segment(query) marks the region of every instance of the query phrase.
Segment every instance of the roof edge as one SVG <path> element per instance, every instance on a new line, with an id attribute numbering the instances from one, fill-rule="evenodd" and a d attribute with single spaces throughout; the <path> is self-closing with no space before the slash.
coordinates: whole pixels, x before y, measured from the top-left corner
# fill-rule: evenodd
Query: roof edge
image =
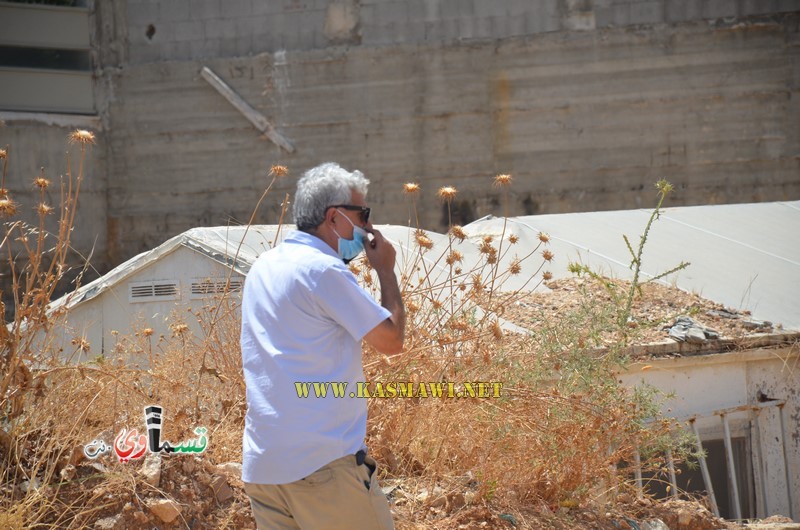
<path id="1" fill-rule="evenodd" d="M 637 360 L 647 359 L 651 358 L 656 359 L 663 356 L 672 355 L 678 355 L 682 357 L 688 357 L 727 353 L 737 351 L 780 346 L 788 346 L 800 342 L 800 331 L 788 330 L 780 333 L 762 333 L 733 338 L 725 338 L 710 340 L 700 344 L 695 344 L 684 342 L 677 342 L 671 339 L 655 343 L 636 345 L 626 348 L 623 353 Z"/>

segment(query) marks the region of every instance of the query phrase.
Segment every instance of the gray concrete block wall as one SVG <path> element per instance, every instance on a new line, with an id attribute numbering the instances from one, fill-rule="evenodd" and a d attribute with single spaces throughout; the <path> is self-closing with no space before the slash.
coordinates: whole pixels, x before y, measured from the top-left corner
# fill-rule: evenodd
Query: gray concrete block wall
<path id="1" fill-rule="evenodd" d="M 129 59 L 132 64 L 160 61 L 185 60 L 245 56 L 280 50 L 309 50 L 344 44 L 349 45 L 380 46 L 458 42 L 472 40 L 500 39 L 558 31 L 583 31 L 601 28 L 711 20 L 800 10 L 799 0 L 439 0 L 127 0 Z M 354 28 L 352 34 L 341 36 L 325 33 L 332 8 L 346 6 Z M 151 25 L 156 32 L 148 37 L 147 30 Z"/>
<path id="2" fill-rule="evenodd" d="M 630 7 L 629 19 L 631 24 L 659 24 L 664 22 L 664 7 L 661 1 L 656 0 L 652 1 L 647 1 L 632 3 Z"/>
<path id="3" fill-rule="evenodd" d="M 665 22 L 670 23 L 684 22 L 686 21 L 699 19 L 703 17 L 703 9 L 701 3 L 690 0 L 671 0 L 665 4 Z"/>
<path id="4" fill-rule="evenodd" d="M 380 222 L 405 222 L 408 213 L 398 198 L 399 187 L 406 179 L 420 179 L 429 194 L 422 197 L 423 223 L 439 228 L 443 211 L 431 192 L 441 185 L 455 184 L 470 215 L 497 213 L 498 196 L 485 184 L 495 172 L 513 172 L 517 191 L 512 213 L 550 212 L 649 206 L 649 186 L 663 175 L 676 183 L 675 204 L 797 199 L 800 149 L 800 39 L 796 15 L 783 22 L 774 13 L 800 11 L 799 0 L 359 0 L 129 0 L 95 3 L 99 112 L 105 130 L 93 149 L 73 243 L 84 254 L 93 248 L 98 269 L 113 265 L 191 226 L 245 221 L 265 184 L 265 171 L 271 163 L 285 163 L 296 173 L 326 159 L 362 169 L 375 181 L 371 193 Z M 30 179 L 42 165 L 53 179 L 63 171 L 66 128 L 16 120 L 0 129 L 0 145 L 11 144 L 13 158 L 7 184 L 25 219 L 32 222 Z M 203 64 L 209 64 L 248 101 L 298 144 L 298 154 L 290 156 L 274 147 L 198 76 Z M 356 3 L 357 32 L 334 38 L 324 32 L 333 1 Z M 278 208 L 271 203 L 257 216 L 257 222 L 275 222 Z M 275 197 L 292 188 L 292 179 L 278 184 Z M 276 51 L 286 49 L 286 63 L 281 65 Z"/>
<path id="5" fill-rule="evenodd" d="M 245 222 L 268 181 L 265 173 L 271 164 L 287 164 L 293 176 L 280 182 L 255 222 L 277 222 L 280 201 L 304 169 L 330 159 L 363 171 L 373 180 L 370 195 L 377 222 L 406 223 L 409 213 L 399 191 L 404 181 L 419 180 L 425 192 L 420 200 L 421 221 L 432 229 L 442 228 L 443 210 L 433 193 L 441 185 L 458 186 L 459 222 L 499 211 L 499 193 L 490 186 L 497 172 L 511 172 L 515 178 L 511 214 L 651 207 L 654 181 L 666 177 L 676 185 L 671 205 L 797 199 L 800 195 L 800 119 L 800 54 L 797 14 L 778 22 L 659 25 L 646 32 L 617 28 L 553 33 L 483 42 L 385 47 L 354 46 L 205 60 L 129 66 L 114 82 L 115 98 L 108 111 L 118 126 L 110 128 L 109 197 L 110 254 L 121 259 L 161 243 L 170 236 L 194 226 Z M 297 152 L 291 156 L 270 143 L 197 74 L 202 65 L 208 65 L 297 145 Z"/>
<path id="6" fill-rule="evenodd" d="M 47 229 L 54 233 L 58 231 L 57 223 L 61 180 L 70 166 L 74 176 L 77 177 L 80 157 L 80 147 L 68 144 L 67 136 L 78 127 L 59 126 L 33 120 L 10 119 L 0 126 L 0 146 L 9 150 L 8 171 L 4 184 L 11 198 L 18 205 L 17 214 L 11 219 L 1 220 L 22 221 L 36 227 L 39 223 L 35 207 L 41 200 L 40 193 L 33 185 L 33 179 L 38 176 L 41 168 L 45 170 L 45 177 L 51 182 L 45 194 L 45 202 L 57 210 L 47 218 Z M 75 229 L 71 238 L 72 247 L 79 252 L 70 254 L 69 261 L 70 266 L 82 267 L 84 261 L 80 255 L 87 256 L 93 251 L 98 260 L 92 264 L 102 271 L 108 270 L 105 258 L 107 247 L 106 215 L 107 165 L 105 136 L 95 129 L 98 144 L 87 148 L 83 178 L 76 216 Z M 0 260 L 0 274 L 6 272 L 7 261 Z M 11 285 L 1 282 L 3 292 Z M 71 166 L 67 164 L 67 150 L 71 157 Z M 92 279 L 96 276 L 89 270 L 87 278 Z"/>

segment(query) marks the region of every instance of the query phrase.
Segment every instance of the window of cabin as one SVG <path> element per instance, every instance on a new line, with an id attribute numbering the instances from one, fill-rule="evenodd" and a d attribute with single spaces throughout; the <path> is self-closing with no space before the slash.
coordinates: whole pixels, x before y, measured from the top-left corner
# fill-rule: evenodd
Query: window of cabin
<path id="1" fill-rule="evenodd" d="M 0 87 L 0 110 L 78 114 L 94 114 L 93 81 L 90 36 L 90 19 L 91 11 L 86 0 L 0 0 Z"/>

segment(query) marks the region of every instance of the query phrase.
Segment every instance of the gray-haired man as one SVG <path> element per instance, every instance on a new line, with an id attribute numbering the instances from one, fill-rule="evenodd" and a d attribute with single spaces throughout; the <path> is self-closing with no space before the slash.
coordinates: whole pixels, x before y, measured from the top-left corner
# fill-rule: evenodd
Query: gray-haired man
<path id="1" fill-rule="evenodd" d="M 260 256 L 247 275 L 243 294 L 241 344 L 248 405 L 243 442 L 243 479 L 259 529 L 393 529 L 388 503 L 376 482 L 374 460 L 365 455 L 367 403 L 356 395 L 357 384 L 364 381 L 361 353 L 362 338 L 385 355 L 399 353 L 403 348 L 405 313 L 394 270 L 395 250 L 370 223 L 366 198 L 368 181 L 359 171 L 349 172 L 335 164 L 327 163 L 307 171 L 297 184 L 293 212 L 298 231 L 291 233 L 284 242 Z M 345 264 L 364 250 L 381 284 L 381 305 L 361 287 Z M 347 389 L 337 396 L 328 385 L 328 394 L 302 397 L 300 387 L 313 384 L 335 384 Z"/>

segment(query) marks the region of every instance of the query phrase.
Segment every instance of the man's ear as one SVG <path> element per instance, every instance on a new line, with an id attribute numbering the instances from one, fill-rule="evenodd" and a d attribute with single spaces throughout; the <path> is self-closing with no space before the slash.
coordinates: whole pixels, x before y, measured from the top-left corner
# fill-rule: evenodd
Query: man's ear
<path id="1" fill-rule="evenodd" d="M 335 218 L 337 213 L 335 208 L 328 208 L 328 210 L 326 210 L 325 217 L 325 221 L 335 225 Z"/>

